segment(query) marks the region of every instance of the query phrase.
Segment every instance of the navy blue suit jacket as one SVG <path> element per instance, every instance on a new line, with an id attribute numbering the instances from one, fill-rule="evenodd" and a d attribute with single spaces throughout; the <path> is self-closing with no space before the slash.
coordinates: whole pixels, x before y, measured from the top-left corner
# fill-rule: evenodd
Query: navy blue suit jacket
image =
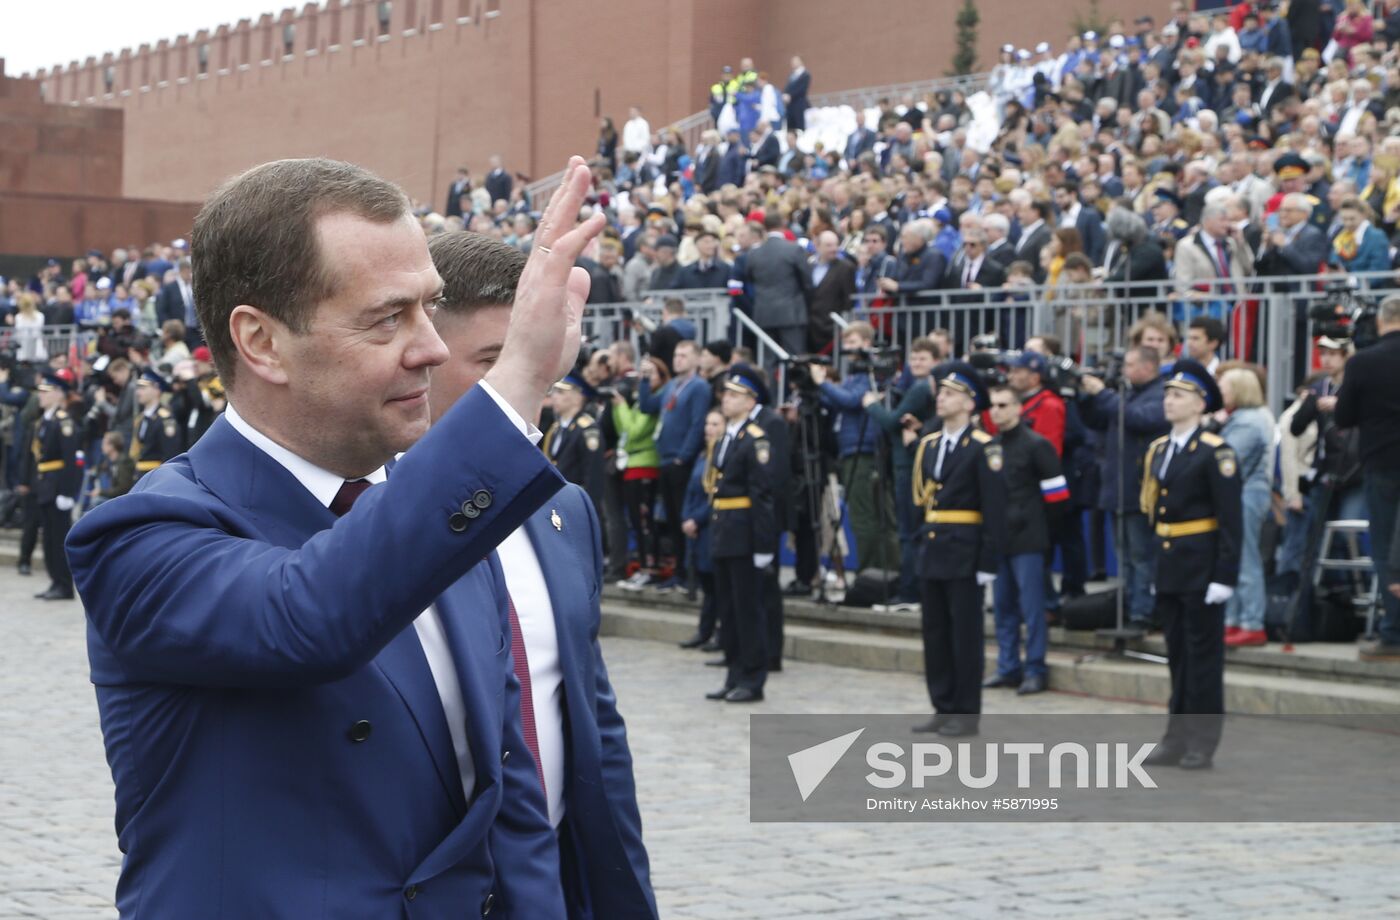
<path id="1" fill-rule="evenodd" d="M 493 907 L 493 917 L 564 917 L 557 845 L 520 725 L 519 688 L 513 675 L 504 577 L 491 552 L 563 485 L 550 464 L 483 391 L 468 394 L 345 516 L 338 520 L 285 469 L 220 418 L 191 450 L 143 477 L 133 492 L 92 511 L 71 530 L 67 549 L 89 621 L 89 655 L 107 753 L 116 786 L 116 829 L 124 858 L 116 902 L 123 917 L 156 918 L 455 918 Z M 436 603 L 461 686 L 475 777 L 474 795 L 466 802 L 442 703 L 412 621 Z M 490 444 L 491 450 L 463 451 L 461 444 Z"/>
<path id="2" fill-rule="evenodd" d="M 598 641 L 603 563 L 600 528 L 594 504 L 584 489 L 570 483 L 525 524 L 545 578 L 554 615 L 564 689 L 566 770 L 565 817 L 560 838 L 565 863 L 583 868 L 569 891 L 570 917 L 603 920 L 657 917 L 634 782 L 632 760 L 626 734 Z"/>

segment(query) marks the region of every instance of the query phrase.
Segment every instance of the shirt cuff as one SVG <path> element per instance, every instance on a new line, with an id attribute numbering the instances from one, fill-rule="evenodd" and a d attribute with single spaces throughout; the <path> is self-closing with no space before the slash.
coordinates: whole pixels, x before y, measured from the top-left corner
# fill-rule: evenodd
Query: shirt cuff
<path id="1" fill-rule="evenodd" d="M 529 439 L 532 444 L 537 446 L 542 439 L 543 434 L 536 426 L 528 422 L 506 401 L 499 394 L 491 385 L 483 380 L 478 384 L 492 399 L 516 428 Z"/>

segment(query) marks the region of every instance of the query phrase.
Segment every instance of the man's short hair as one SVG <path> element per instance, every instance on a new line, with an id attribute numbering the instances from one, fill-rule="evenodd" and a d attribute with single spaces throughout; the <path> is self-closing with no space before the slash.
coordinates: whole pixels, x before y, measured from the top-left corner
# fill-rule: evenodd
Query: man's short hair
<path id="1" fill-rule="evenodd" d="M 911 342 L 909 349 L 911 353 L 917 351 L 925 352 L 933 356 L 937 360 L 941 358 L 941 353 L 939 345 L 931 338 L 927 337 L 918 337 Z"/>
<path id="2" fill-rule="evenodd" d="M 1043 333 L 1032 337 L 1040 339 L 1048 353 L 1053 356 L 1059 356 L 1063 354 L 1063 343 L 1061 338 L 1056 335 L 1047 333 Z"/>
<path id="3" fill-rule="evenodd" d="M 703 350 L 712 354 L 724 364 L 728 364 L 733 356 L 733 346 L 731 342 L 726 339 L 715 339 L 705 343 Z"/>
<path id="4" fill-rule="evenodd" d="M 888 238 L 885 229 L 880 226 L 876 225 L 867 227 L 862 231 L 863 237 L 878 237 L 883 243 L 888 243 Z"/>
<path id="5" fill-rule="evenodd" d="M 857 335 L 869 342 L 873 342 L 875 338 L 875 329 L 870 323 L 863 321 L 856 321 L 851 323 L 841 331 L 841 338 L 852 335 Z"/>
<path id="6" fill-rule="evenodd" d="M 132 368 L 132 366 L 128 359 L 124 357 L 116 357 L 107 365 L 107 372 L 109 375 L 114 372 L 121 371 L 129 372 Z"/>
<path id="7" fill-rule="evenodd" d="M 770 210 L 764 215 L 763 224 L 766 231 L 773 231 L 782 229 L 784 222 L 782 215 L 775 208 Z"/>
<path id="8" fill-rule="evenodd" d="M 1214 317 L 1202 315 L 1192 319 L 1188 325 L 1188 329 L 1202 329 L 1208 341 L 1224 343 L 1226 335 L 1226 330 L 1222 321 Z"/>
<path id="9" fill-rule="evenodd" d="M 1135 345 L 1128 350 L 1128 354 L 1134 354 L 1143 362 L 1153 366 L 1160 364 L 1161 358 L 1160 352 L 1154 346 L 1140 345 Z"/>
<path id="10" fill-rule="evenodd" d="M 693 352 L 698 356 L 700 349 L 700 345 L 691 339 L 684 339 L 676 343 L 673 352 L 685 348 Z"/>
<path id="11" fill-rule="evenodd" d="M 109 443 L 119 455 L 124 454 L 126 447 L 126 439 L 122 432 L 115 430 L 109 430 L 104 434 L 103 439 L 104 443 Z"/>
<path id="12" fill-rule="evenodd" d="M 239 304 L 253 305 L 297 333 L 306 333 L 317 305 L 335 293 L 338 272 L 323 261 L 315 223 L 322 217 L 344 212 L 384 225 L 410 215 L 411 203 L 400 188 L 360 167 L 326 158 L 282 159 L 257 166 L 225 183 L 210 196 L 196 217 L 189 245 L 195 267 L 193 291 L 201 326 L 225 387 L 235 380 L 236 351 L 229 328 L 230 315 Z"/>
<path id="13" fill-rule="evenodd" d="M 1020 394 L 1011 386 L 1007 383 L 995 383 L 988 390 L 989 396 L 999 393 L 1004 393 L 1008 394 L 1014 403 L 1018 405 L 1023 404 L 1023 400 Z"/>
<path id="14" fill-rule="evenodd" d="M 441 311 L 451 315 L 464 315 L 482 307 L 512 305 L 521 274 L 526 262 L 526 256 L 516 248 L 485 235 L 467 231 L 457 231 L 436 236 L 429 243 L 429 252 L 436 268 L 444 283 Z"/>
<path id="15" fill-rule="evenodd" d="M 1400 295 L 1391 295 L 1383 300 L 1379 305 L 1377 318 L 1379 323 L 1389 326 L 1400 325 Z"/>
<path id="16" fill-rule="evenodd" d="M 684 299 L 677 297 L 670 297 L 665 300 L 663 306 L 663 314 L 667 316 L 683 316 L 686 311 L 686 305 Z"/>

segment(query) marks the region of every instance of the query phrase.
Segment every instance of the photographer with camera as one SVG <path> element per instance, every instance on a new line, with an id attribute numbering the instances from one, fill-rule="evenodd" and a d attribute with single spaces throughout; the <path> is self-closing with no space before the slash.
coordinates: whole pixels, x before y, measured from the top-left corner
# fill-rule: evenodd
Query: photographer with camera
<path id="1" fill-rule="evenodd" d="M 1339 426 L 1359 428 L 1364 484 L 1369 512 L 1372 557 L 1381 586 L 1390 583 L 1389 558 L 1400 498 L 1400 389 L 1396 385 L 1396 367 L 1400 365 L 1400 296 L 1392 295 L 1381 302 L 1376 316 L 1379 341 L 1352 357 L 1334 407 L 1334 419 Z M 1362 660 L 1400 660 L 1400 598 L 1387 592 L 1384 597 L 1384 615 L 1379 626 L 1379 641 L 1361 652 Z"/>
<path id="2" fill-rule="evenodd" d="M 872 566 L 887 569 L 896 566 L 899 554 L 891 539 L 895 532 L 890 494 L 883 481 L 884 473 L 876 463 L 877 441 L 880 435 L 879 425 L 871 423 L 864 406 L 865 395 L 875 389 L 871 373 L 850 373 L 839 384 L 827 381 L 828 367 L 813 363 L 809 369 L 822 403 L 837 412 L 835 427 L 837 432 L 840 481 L 845 485 L 851 528 L 856 544 L 857 572 Z M 874 347 L 874 328 L 865 322 L 854 322 L 844 330 L 841 340 L 843 352 L 867 356 Z"/>
<path id="3" fill-rule="evenodd" d="M 1103 460 L 1099 507 L 1116 515 L 1120 537 L 1115 550 L 1123 580 L 1129 617 L 1133 624 L 1146 629 L 1152 616 L 1153 600 L 1150 588 L 1153 575 L 1155 542 L 1146 516 L 1138 506 L 1143 473 L 1144 457 L 1151 442 L 1171 430 L 1163 408 L 1164 385 L 1159 370 L 1161 354 L 1152 346 L 1138 345 L 1126 352 L 1122 368 L 1122 389 L 1111 388 L 1109 380 L 1089 374 L 1082 377 L 1080 406 L 1086 425 L 1103 433 Z"/>
<path id="4" fill-rule="evenodd" d="M 912 485 L 913 450 L 926 422 L 935 415 L 935 400 L 931 374 L 938 361 L 938 347 L 930 338 L 917 338 L 910 346 L 908 365 L 911 378 L 897 406 L 892 409 L 885 406 L 880 392 L 869 391 L 862 398 L 865 410 L 890 438 L 894 504 L 900 543 L 900 575 L 895 609 L 917 610 L 919 602 L 918 582 L 915 572 L 917 537 L 921 524 L 916 507 L 909 501 Z"/>

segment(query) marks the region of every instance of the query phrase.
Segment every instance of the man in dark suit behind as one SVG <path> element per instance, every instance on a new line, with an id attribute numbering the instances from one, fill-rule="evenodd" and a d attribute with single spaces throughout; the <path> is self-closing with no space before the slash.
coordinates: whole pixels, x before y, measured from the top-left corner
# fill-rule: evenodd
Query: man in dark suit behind
<path id="1" fill-rule="evenodd" d="M 1048 223 L 1052 213 L 1050 203 L 1043 200 L 1032 200 L 1020 209 L 1017 216 L 1021 225 L 1021 234 L 1014 247 L 1014 261 L 1020 260 L 1029 262 L 1032 266 L 1036 283 L 1043 284 L 1047 274 L 1040 264 L 1040 251 L 1051 240 L 1052 230 Z"/>
<path id="2" fill-rule="evenodd" d="M 758 169 L 768 165 L 776 168 L 782 153 L 781 146 L 776 134 L 767 122 L 760 122 L 752 135 L 752 162 L 753 168 Z"/>
<path id="3" fill-rule="evenodd" d="M 682 267 L 676 276 L 674 284 L 675 289 L 722 289 L 727 287 L 730 271 L 730 266 L 718 258 L 719 239 L 713 231 L 702 229 L 695 238 L 696 247 L 699 253 L 699 258 L 689 265 Z"/>
<path id="4" fill-rule="evenodd" d="M 191 261 L 187 256 L 179 260 L 177 277 L 162 287 L 157 297 L 156 308 L 158 322 L 162 325 L 170 319 L 178 320 L 186 325 L 186 343 L 193 348 L 203 343 L 204 339 L 195 307 L 192 283 L 192 270 Z"/>
<path id="5" fill-rule="evenodd" d="M 486 177 L 484 185 L 490 196 L 492 204 L 502 200 L 509 202 L 514 183 L 508 172 L 503 169 L 501 156 L 493 154 L 490 159 L 491 170 Z"/>
<path id="6" fill-rule="evenodd" d="M 823 231 L 816 240 L 816 255 L 812 263 L 813 301 L 809 326 L 809 351 L 819 351 L 834 341 L 834 324 L 831 313 L 843 314 L 851 308 L 852 298 L 856 291 L 856 266 L 840 254 L 840 238 L 832 231 Z"/>
<path id="7" fill-rule="evenodd" d="M 463 212 L 461 200 L 463 195 L 468 194 L 471 190 L 469 170 L 464 166 L 458 168 L 456 177 L 449 186 L 444 212 L 444 216 L 463 216 Z"/>
<path id="8" fill-rule="evenodd" d="M 805 131 L 805 113 L 809 107 L 808 96 L 811 78 L 800 57 L 794 56 L 791 62 L 793 68 L 784 90 L 784 98 L 787 108 L 787 128 L 791 131 Z"/>
<path id="9" fill-rule="evenodd" d="M 536 729 L 549 818 L 558 835 L 564 888 L 571 916 L 652 920 L 657 916 L 636 796 L 627 733 L 598 643 L 601 554 L 599 521 L 586 491 L 571 483 L 501 544 L 498 553 L 508 591 L 516 605 L 531 691 L 531 713 Z M 485 375 L 501 352 L 525 256 L 512 247 L 480 235 L 462 232 L 435 236 L 429 251 L 444 282 L 443 304 L 434 317 L 435 326 L 452 358 L 432 374 L 429 401 L 435 423 Z M 596 427 L 584 428 L 583 440 L 598 439 Z"/>
<path id="10" fill-rule="evenodd" d="M 707 194 L 713 194 L 720 186 L 720 165 L 723 157 L 719 133 L 712 128 L 703 132 L 701 144 L 696 153 L 695 184 L 699 189 Z"/>
<path id="11" fill-rule="evenodd" d="M 845 159 L 852 169 L 861 155 L 872 150 L 877 140 L 876 133 L 865 125 L 865 118 L 863 110 L 858 109 L 855 114 L 856 122 L 856 129 L 848 136 L 844 151 Z"/>
<path id="12" fill-rule="evenodd" d="M 1278 228 L 1266 233 L 1255 265 L 1259 275 L 1303 275 L 1316 274 L 1327 259 L 1330 249 L 1325 234 L 1309 222 L 1312 209 L 1308 196 L 1299 192 L 1285 196 L 1278 210 Z"/>
<path id="13" fill-rule="evenodd" d="M 800 247 L 786 239 L 781 231 L 784 221 L 775 208 L 765 215 L 764 226 L 768 237 L 747 254 L 743 281 L 752 289 L 754 304 L 752 319 L 790 355 L 804 353 L 813 293 L 811 276 L 805 255 Z"/>
<path id="14" fill-rule="evenodd" d="M 727 132 L 727 141 L 718 170 L 717 182 L 719 187 L 727 185 L 742 186 L 748 170 L 747 151 L 742 142 L 739 130 L 735 128 Z"/>
<path id="15" fill-rule="evenodd" d="M 1006 270 L 986 253 L 987 243 L 985 231 L 980 228 L 970 228 L 963 234 L 963 249 L 958 259 L 950 265 L 944 279 L 944 287 L 953 289 L 980 290 L 999 289 L 1006 281 Z M 968 296 L 967 300 L 982 302 L 982 296 Z M 952 302 L 959 302 L 963 299 L 955 297 Z"/>

